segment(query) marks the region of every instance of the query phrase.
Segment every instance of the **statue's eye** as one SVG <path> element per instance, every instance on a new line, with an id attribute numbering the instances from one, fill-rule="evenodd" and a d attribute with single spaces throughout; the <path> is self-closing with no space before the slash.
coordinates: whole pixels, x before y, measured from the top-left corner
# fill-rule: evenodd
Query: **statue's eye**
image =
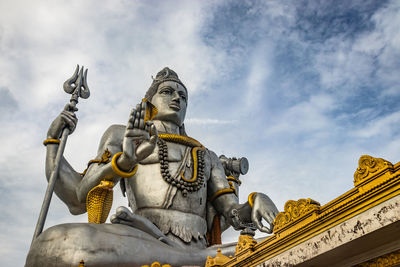
<path id="1" fill-rule="evenodd" d="M 172 94 L 172 90 L 167 88 L 165 89 L 164 89 L 159 93 L 168 95 Z"/>
<path id="2" fill-rule="evenodd" d="M 184 94 L 180 94 L 180 97 L 184 100 L 186 101 L 186 95 Z"/>

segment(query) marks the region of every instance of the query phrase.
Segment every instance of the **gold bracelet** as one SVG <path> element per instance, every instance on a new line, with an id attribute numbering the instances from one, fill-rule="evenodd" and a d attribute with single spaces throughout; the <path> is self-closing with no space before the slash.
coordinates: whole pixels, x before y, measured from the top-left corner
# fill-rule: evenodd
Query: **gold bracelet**
<path id="1" fill-rule="evenodd" d="M 122 156 L 123 152 L 117 152 L 113 157 L 111 163 L 112 169 L 116 175 L 117 175 L 124 178 L 129 178 L 135 174 L 138 168 L 138 166 L 137 164 L 131 172 L 127 172 L 120 170 L 120 169 L 117 164 L 117 161 L 121 154 Z"/>
<path id="2" fill-rule="evenodd" d="M 60 140 L 58 139 L 47 139 L 43 141 L 43 143 L 46 147 L 47 145 L 48 144 L 60 144 Z"/>
<path id="3" fill-rule="evenodd" d="M 258 192 L 251 192 L 253 193 L 249 194 L 248 198 L 248 202 L 250 207 L 253 207 L 254 200 L 255 194 Z"/>

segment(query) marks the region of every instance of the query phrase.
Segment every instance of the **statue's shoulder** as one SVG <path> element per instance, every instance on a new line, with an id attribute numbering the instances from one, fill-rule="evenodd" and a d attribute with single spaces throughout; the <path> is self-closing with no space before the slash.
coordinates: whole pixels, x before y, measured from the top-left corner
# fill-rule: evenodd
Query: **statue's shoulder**
<path id="1" fill-rule="evenodd" d="M 109 126 L 102 136 L 100 144 L 100 147 L 112 145 L 121 145 L 123 140 L 124 134 L 126 127 L 125 125 L 115 124 L 110 126 Z"/>
<path id="2" fill-rule="evenodd" d="M 215 152 L 207 148 L 205 148 L 205 154 L 206 158 L 207 158 L 212 162 L 219 162 L 219 158 Z"/>

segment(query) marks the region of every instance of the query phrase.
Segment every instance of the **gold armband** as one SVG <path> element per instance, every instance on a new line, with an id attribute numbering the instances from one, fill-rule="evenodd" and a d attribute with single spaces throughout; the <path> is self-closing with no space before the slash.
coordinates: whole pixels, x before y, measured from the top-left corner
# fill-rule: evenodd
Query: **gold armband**
<path id="1" fill-rule="evenodd" d="M 225 178 L 229 181 L 232 181 L 236 183 L 240 186 L 241 185 L 241 181 L 240 180 L 235 178 L 236 177 L 230 176 L 229 176 Z"/>
<path id="2" fill-rule="evenodd" d="M 209 197 L 209 201 L 211 202 L 217 198 L 218 197 L 225 194 L 231 193 L 235 193 L 235 190 L 231 188 L 226 188 L 228 189 L 222 189 L 218 191 L 215 193 L 214 194 L 210 199 Z"/>
<path id="3" fill-rule="evenodd" d="M 129 178 L 135 174 L 138 168 L 138 165 L 135 166 L 131 172 L 127 172 L 120 170 L 120 169 L 117 164 L 117 161 L 120 156 L 124 152 L 117 152 L 113 157 L 111 163 L 112 169 L 116 175 L 117 175 L 124 178 Z"/>
<path id="4" fill-rule="evenodd" d="M 111 153 L 107 148 L 103 154 L 102 153 L 101 159 L 97 159 L 91 160 L 88 162 L 87 167 L 81 174 L 83 176 L 85 175 L 87 171 L 91 164 L 96 163 L 98 163 L 100 165 L 102 163 L 109 163 L 110 161 Z"/>
<path id="5" fill-rule="evenodd" d="M 253 193 L 249 194 L 248 199 L 249 206 L 252 208 L 253 206 L 255 194 L 258 192 L 251 192 Z"/>
<path id="6" fill-rule="evenodd" d="M 58 139 L 47 139 L 43 141 L 43 143 L 46 147 L 47 145 L 48 144 L 60 144 L 60 140 Z"/>

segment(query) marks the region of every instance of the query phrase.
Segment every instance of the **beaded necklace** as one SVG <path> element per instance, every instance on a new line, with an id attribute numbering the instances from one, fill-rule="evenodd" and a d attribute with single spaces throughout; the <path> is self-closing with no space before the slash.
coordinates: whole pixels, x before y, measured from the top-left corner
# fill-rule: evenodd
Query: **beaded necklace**
<path id="1" fill-rule="evenodd" d="M 159 150 L 160 171 L 162 176 L 165 181 L 178 189 L 182 191 L 182 194 L 185 198 L 189 192 L 193 192 L 197 191 L 201 188 L 204 183 L 204 169 L 205 165 L 204 158 L 204 154 L 205 148 L 196 140 L 192 138 L 184 136 L 179 135 L 167 134 L 159 134 L 159 139 L 157 143 Z M 191 151 L 193 163 L 193 174 L 192 178 L 188 179 L 184 178 L 183 170 L 179 173 L 174 176 L 171 175 L 169 171 L 168 153 L 168 149 L 166 141 L 168 141 L 192 147 Z"/>

